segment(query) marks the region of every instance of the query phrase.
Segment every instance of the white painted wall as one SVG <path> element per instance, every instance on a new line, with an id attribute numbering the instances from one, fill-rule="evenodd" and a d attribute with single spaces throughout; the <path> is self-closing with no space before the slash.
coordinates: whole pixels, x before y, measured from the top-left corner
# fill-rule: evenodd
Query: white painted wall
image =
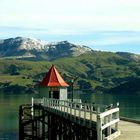
<path id="1" fill-rule="evenodd" d="M 65 87 L 61 87 L 59 91 L 60 91 L 60 100 L 67 100 L 67 88 Z"/>
<path id="2" fill-rule="evenodd" d="M 58 88 L 59 92 L 59 99 L 62 100 L 67 100 L 67 95 L 68 97 L 67 91 L 67 87 L 60 87 Z M 48 87 L 40 87 L 39 90 L 40 97 L 44 97 L 49 98 L 49 92 L 50 88 Z"/>

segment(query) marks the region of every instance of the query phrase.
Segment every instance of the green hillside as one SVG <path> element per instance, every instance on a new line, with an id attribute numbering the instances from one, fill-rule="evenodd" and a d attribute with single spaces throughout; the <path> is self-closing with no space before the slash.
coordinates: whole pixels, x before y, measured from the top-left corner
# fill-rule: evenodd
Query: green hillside
<path id="1" fill-rule="evenodd" d="M 94 91 L 95 92 L 104 92 L 115 91 L 119 92 L 119 88 L 121 90 L 120 86 L 124 85 L 125 83 L 125 87 L 129 82 L 128 86 L 132 81 L 140 76 L 140 63 L 138 60 L 134 59 L 129 59 L 129 57 L 125 57 L 116 53 L 106 52 L 96 52 L 95 50 L 95 52 L 83 55 L 81 55 L 77 57 L 66 58 L 62 58 L 52 61 L 34 61 L 12 60 L 0 60 L 0 89 L 5 92 L 15 93 L 20 92 L 27 93 L 34 92 L 35 90 L 34 86 L 44 77 L 46 72 L 47 72 L 53 63 L 56 66 L 58 70 L 69 83 L 70 81 L 69 75 L 70 76 L 78 76 L 77 82 L 75 88 L 79 88 L 83 90 L 85 90 L 89 89 Z M 127 92 L 131 86 L 127 88 L 122 89 Z M 136 85 L 135 90 L 139 90 Z M 115 87 L 115 90 L 111 90 L 114 89 Z M 118 91 L 117 89 L 118 86 Z"/>

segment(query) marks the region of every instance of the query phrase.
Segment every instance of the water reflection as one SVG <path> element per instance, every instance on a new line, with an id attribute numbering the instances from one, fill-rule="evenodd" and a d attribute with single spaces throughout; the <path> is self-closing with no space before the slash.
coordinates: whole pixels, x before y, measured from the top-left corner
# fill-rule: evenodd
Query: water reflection
<path id="1" fill-rule="evenodd" d="M 18 115 L 19 105 L 31 103 L 31 97 L 36 96 L 34 95 L 21 94 L 15 95 L 5 95 L 4 93 L 0 93 L 0 138 L 7 139 L 8 135 L 9 136 L 9 140 L 11 139 L 16 140 L 18 135 Z M 74 94 L 74 98 L 80 97 L 83 101 L 99 104 L 109 105 L 110 104 L 116 104 L 118 101 L 120 104 L 120 115 L 122 116 L 140 120 L 140 94 L 106 94 L 88 93 L 84 93 L 80 94 L 76 92 Z"/>
<path id="2" fill-rule="evenodd" d="M 32 103 L 31 102 L 31 97 L 35 95 L 19 94 L 15 94 L 10 95 L 12 94 L 7 95 L 7 94 L 5 95 L 4 93 L 0 93 L 0 139 L 5 140 L 18 140 L 18 121 L 19 123 L 18 117 L 19 105 L 24 104 Z"/>
<path id="3" fill-rule="evenodd" d="M 97 104 L 105 104 L 103 105 L 116 104 L 118 101 L 120 104 L 120 114 L 121 116 L 135 119 L 139 119 L 140 121 L 140 94 L 102 94 L 92 93 L 89 93 L 85 94 L 80 94 L 79 97 L 84 101 L 93 103 L 93 102 Z"/>
<path id="4" fill-rule="evenodd" d="M 0 140 L 18 140 L 18 137 L 17 132 L 0 132 Z"/>

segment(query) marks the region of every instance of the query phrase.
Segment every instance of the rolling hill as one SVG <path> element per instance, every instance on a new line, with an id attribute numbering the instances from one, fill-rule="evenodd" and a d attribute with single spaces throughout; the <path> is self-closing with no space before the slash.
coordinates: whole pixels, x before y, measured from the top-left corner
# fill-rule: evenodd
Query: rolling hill
<path id="1" fill-rule="evenodd" d="M 45 74 L 53 63 L 61 73 L 66 80 L 67 80 L 70 84 L 71 80 L 68 76 L 77 76 L 78 78 L 75 84 L 75 88 L 78 88 L 82 90 L 86 90 L 88 89 L 93 91 L 91 92 L 96 92 L 109 93 L 113 92 L 120 93 L 126 93 L 130 91 L 139 92 L 138 86 L 140 83 L 139 77 L 140 75 L 140 55 L 122 52 L 113 53 L 109 52 L 95 51 L 85 46 L 71 45 L 71 43 L 63 41 L 63 42 L 55 43 L 55 49 L 47 52 L 46 59 L 42 58 L 40 55 L 44 48 L 40 46 L 36 48 L 33 44 L 32 48 L 36 50 L 36 54 L 32 52 L 32 55 L 35 55 L 37 59 L 35 59 L 36 61 L 32 59 L 25 60 L 24 56 L 20 61 L 18 57 L 14 58 L 14 60 L 12 56 L 17 56 L 22 53 L 20 51 L 20 45 L 14 46 L 11 50 L 11 47 L 3 46 L 1 42 L 0 51 L 0 57 L 1 55 L 0 64 L 0 88 L 2 92 L 9 93 L 20 93 L 18 92 L 29 93 L 36 92 L 36 88 L 35 86 L 45 75 Z M 26 51 L 29 53 L 33 49 L 26 48 Z M 79 46 L 82 50 L 78 50 Z M 16 47 L 16 51 L 12 49 Z M 65 54 L 61 53 L 64 51 L 66 52 Z"/>

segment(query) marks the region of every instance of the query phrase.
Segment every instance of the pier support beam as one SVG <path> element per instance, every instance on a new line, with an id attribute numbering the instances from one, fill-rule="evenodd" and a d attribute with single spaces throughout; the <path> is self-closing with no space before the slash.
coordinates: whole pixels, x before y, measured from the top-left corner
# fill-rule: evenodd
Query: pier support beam
<path id="1" fill-rule="evenodd" d="M 105 112 L 100 112 L 99 108 L 96 108 L 97 112 L 93 111 L 92 107 L 94 107 L 92 105 L 83 103 L 76 103 L 67 101 L 63 101 L 54 99 L 39 99 L 37 100 L 33 100 L 31 105 L 23 105 L 20 107 L 19 116 L 19 136 L 20 140 L 36 140 L 34 139 L 41 140 L 102 140 L 112 138 L 115 136 L 118 131 L 119 113 L 119 109 L 118 107 L 114 108 L 110 108 L 104 111 Z"/>
<path id="2" fill-rule="evenodd" d="M 34 115 L 33 117 L 31 114 L 32 105 L 28 105 L 26 106 L 22 106 L 20 107 L 19 116 L 19 139 L 22 140 L 27 140 L 25 139 L 32 140 L 75 140 L 97 140 L 97 133 L 95 129 L 89 128 L 85 126 L 78 124 L 72 121 L 67 118 L 64 118 L 62 114 L 62 116 L 60 116 L 51 112 L 45 108 L 40 105 L 34 105 L 33 107 L 34 113 L 33 111 Z"/>

